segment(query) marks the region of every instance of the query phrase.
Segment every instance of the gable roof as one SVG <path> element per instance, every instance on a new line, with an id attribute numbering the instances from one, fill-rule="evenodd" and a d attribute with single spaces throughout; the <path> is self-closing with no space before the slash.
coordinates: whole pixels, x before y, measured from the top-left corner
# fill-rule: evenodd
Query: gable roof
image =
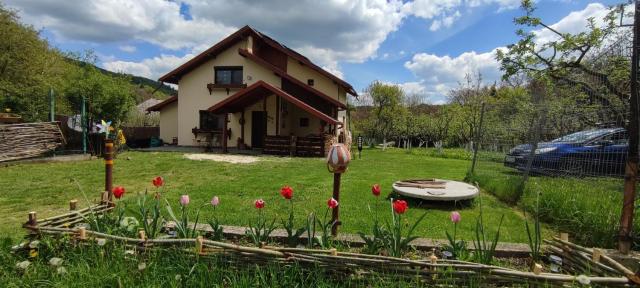
<path id="1" fill-rule="evenodd" d="M 320 111 L 278 88 L 260 80 L 245 89 L 237 92 L 207 109 L 209 111 L 215 113 L 228 113 L 239 112 L 245 107 L 249 106 L 266 96 L 273 94 L 280 96 L 287 101 L 330 124 L 339 124 L 340 122 L 334 118 Z"/>
<path id="2" fill-rule="evenodd" d="M 305 65 L 325 76 L 344 88 L 346 92 L 357 97 L 357 94 L 350 84 L 325 70 L 313 63 L 306 57 L 271 38 L 255 30 L 249 26 L 245 26 L 240 29 L 190 60 L 170 72 L 159 78 L 159 81 L 168 83 L 177 84 L 180 77 L 232 46 L 246 37 L 250 35 L 262 41 L 272 47 L 284 53 L 288 56 L 296 60 L 301 64 Z"/>
<path id="3" fill-rule="evenodd" d="M 147 108 L 146 110 L 150 112 L 156 111 L 160 111 L 161 110 L 168 105 L 172 103 L 177 101 L 178 99 L 177 95 L 173 95 L 175 96 L 172 96 L 163 101 L 152 106 Z"/>

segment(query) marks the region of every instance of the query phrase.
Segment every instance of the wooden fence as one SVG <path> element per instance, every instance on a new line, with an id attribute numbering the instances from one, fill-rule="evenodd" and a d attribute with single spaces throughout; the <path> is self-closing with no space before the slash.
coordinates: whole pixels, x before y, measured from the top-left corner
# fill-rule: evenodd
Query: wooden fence
<path id="1" fill-rule="evenodd" d="M 299 137 L 295 136 L 265 136 L 265 145 L 263 151 L 264 154 L 288 156 L 311 157 L 322 157 L 325 155 L 324 142 L 324 138 L 320 136 Z"/>
<path id="2" fill-rule="evenodd" d="M 0 125 L 0 162 L 10 161 L 36 157 L 40 156 L 61 146 L 65 141 L 57 122 L 40 122 L 36 123 L 28 123 Z"/>

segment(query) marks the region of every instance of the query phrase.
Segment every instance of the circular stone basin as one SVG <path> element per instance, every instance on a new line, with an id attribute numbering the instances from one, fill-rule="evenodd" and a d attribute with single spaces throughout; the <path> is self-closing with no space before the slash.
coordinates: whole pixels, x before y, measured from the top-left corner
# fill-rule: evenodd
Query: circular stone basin
<path id="1" fill-rule="evenodd" d="M 402 181 L 398 181 L 392 184 L 394 192 L 406 197 L 417 198 L 426 200 L 441 201 L 452 201 L 472 199 L 479 195 L 479 190 L 473 186 L 463 182 L 438 179 L 430 179 L 435 183 L 440 185 L 425 185 L 428 186 L 441 186 L 439 187 L 426 187 L 422 188 L 418 187 L 407 187 L 406 183 L 400 184 Z M 427 180 L 417 180 L 420 181 L 429 181 Z"/>

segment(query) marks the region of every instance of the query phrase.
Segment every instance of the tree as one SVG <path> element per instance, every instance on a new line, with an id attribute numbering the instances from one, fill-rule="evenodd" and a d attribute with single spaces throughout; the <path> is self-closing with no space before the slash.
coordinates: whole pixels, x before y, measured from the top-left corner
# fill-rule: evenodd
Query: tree
<path id="1" fill-rule="evenodd" d="M 80 106 L 82 102 L 82 98 L 86 98 L 87 108 L 89 118 L 97 120 L 101 119 L 113 121 L 114 123 L 121 123 L 126 119 L 128 112 L 135 102 L 134 88 L 130 83 L 129 77 L 123 74 L 113 76 L 102 73 L 93 65 L 96 61 L 96 57 L 90 52 L 83 54 L 70 54 L 69 57 L 83 64 L 78 65 L 68 73 L 66 80 L 69 84 L 64 91 L 71 105 L 76 111 L 80 111 Z"/>
<path id="2" fill-rule="evenodd" d="M 597 105 L 604 108 L 606 112 L 599 115 L 601 122 L 613 122 L 620 125 L 624 123 L 624 116 L 628 108 L 628 101 L 630 96 L 628 75 L 630 66 L 628 59 L 619 55 L 612 55 L 601 49 L 606 45 L 619 41 L 625 41 L 629 39 L 629 30 L 618 29 L 617 17 L 622 11 L 620 6 L 612 7 L 607 15 L 602 19 L 589 18 L 585 32 L 573 34 L 561 32 L 534 16 L 535 8 L 532 0 L 523 0 L 522 5 L 525 15 L 513 21 L 522 27 L 515 32 L 521 38 L 516 44 L 510 45 L 506 51 L 498 50 L 496 58 L 500 61 L 504 81 L 524 74 L 532 78 L 548 77 L 558 86 L 574 90 L 585 95 L 589 105 Z M 551 33 L 556 37 L 547 42 L 541 42 L 536 37 L 535 27 Z"/>
<path id="3" fill-rule="evenodd" d="M 0 2 L 0 52 L 0 108 L 19 112 L 26 121 L 45 121 L 48 117 L 49 99 L 48 94 L 50 89 L 59 90 L 64 84 L 60 76 L 65 74 L 69 66 L 57 50 L 50 47 L 46 41 L 39 38 L 39 32 L 32 27 L 21 24 L 15 11 L 5 9 Z M 60 109 L 65 109 L 63 101 L 58 101 Z"/>
<path id="4" fill-rule="evenodd" d="M 404 97 L 404 92 L 399 86 L 386 84 L 375 80 L 365 91 L 371 97 L 373 105 L 373 110 L 370 115 L 370 123 L 374 123 L 373 130 L 374 136 L 383 138 L 383 149 L 385 149 L 387 144 L 387 139 L 391 136 L 395 129 L 400 123 L 402 114 L 404 110 L 401 104 Z"/>

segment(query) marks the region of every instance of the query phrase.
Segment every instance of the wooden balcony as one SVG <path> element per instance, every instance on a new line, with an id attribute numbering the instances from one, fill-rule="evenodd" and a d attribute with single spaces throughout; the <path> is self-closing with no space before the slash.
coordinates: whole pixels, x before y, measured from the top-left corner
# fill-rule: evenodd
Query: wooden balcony
<path id="1" fill-rule="evenodd" d="M 214 89 L 226 89 L 228 95 L 231 89 L 243 89 L 247 87 L 247 84 L 222 84 L 210 83 L 208 84 L 207 85 L 207 90 L 208 88 L 210 95 Z"/>

